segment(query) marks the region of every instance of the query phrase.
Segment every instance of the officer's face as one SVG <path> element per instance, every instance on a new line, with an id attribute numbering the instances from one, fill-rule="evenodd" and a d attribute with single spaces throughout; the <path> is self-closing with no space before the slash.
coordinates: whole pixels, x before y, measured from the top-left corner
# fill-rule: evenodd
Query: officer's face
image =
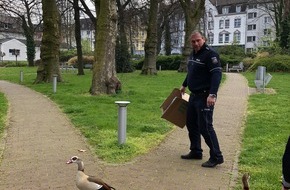
<path id="1" fill-rule="evenodd" d="M 195 51 L 195 52 L 199 51 L 205 42 L 205 39 L 200 35 L 202 34 L 197 33 L 193 33 L 195 34 L 192 34 L 191 38 L 191 42 L 192 46 Z"/>

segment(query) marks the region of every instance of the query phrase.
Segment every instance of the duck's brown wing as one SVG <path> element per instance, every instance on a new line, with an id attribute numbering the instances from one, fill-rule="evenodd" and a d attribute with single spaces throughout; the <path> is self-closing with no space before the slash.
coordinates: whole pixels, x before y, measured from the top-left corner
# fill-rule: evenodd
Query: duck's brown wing
<path id="1" fill-rule="evenodd" d="M 94 176 L 89 176 L 88 179 L 88 181 L 96 183 L 100 185 L 102 185 L 105 190 L 110 190 L 114 189 L 114 190 L 116 189 L 112 187 L 106 183 L 101 179 L 98 178 Z"/>

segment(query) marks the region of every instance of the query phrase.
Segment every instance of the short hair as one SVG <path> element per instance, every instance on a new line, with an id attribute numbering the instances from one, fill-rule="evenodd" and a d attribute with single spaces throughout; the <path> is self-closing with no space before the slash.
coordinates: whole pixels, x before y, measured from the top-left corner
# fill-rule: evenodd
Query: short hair
<path id="1" fill-rule="evenodd" d="M 207 39 L 203 34 L 202 32 L 198 30 L 194 30 L 194 32 L 193 30 L 190 36 L 190 39 L 192 35 L 196 34 L 200 34 L 202 38 L 206 41 L 207 41 Z"/>
<path id="2" fill-rule="evenodd" d="M 193 30 L 190 36 L 194 35 L 195 34 L 199 34 L 203 37 L 205 37 L 202 32 L 198 30 L 194 30 L 194 32 Z"/>

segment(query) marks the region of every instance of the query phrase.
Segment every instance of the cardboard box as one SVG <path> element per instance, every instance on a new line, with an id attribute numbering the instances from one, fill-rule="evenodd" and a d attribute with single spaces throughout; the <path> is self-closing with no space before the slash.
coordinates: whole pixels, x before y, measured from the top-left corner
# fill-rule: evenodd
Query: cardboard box
<path id="1" fill-rule="evenodd" d="M 183 128 L 186 124 L 186 116 L 188 101 L 189 95 L 185 93 L 184 95 L 181 95 L 181 93 L 179 89 L 175 88 L 171 93 L 165 100 L 160 107 L 162 110 L 162 114 L 161 118 L 163 118 L 177 126 L 181 128 Z"/>

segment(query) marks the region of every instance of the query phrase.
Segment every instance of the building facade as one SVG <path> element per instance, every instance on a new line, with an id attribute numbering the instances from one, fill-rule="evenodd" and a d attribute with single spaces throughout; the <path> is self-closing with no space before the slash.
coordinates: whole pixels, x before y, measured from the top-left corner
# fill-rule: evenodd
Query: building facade
<path id="1" fill-rule="evenodd" d="M 256 51 L 258 47 L 269 46 L 270 42 L 275 39 L 275 30 L 274 21 L 271 19 L 273 14 L 270 10 L 270 8 L 273 5 L 269 2 L 258 3 L 257 1 L 241 0 L 234 0 L 230 1 L 226 0 L 206 0 L 206 7 L 204 22 L 204 31 L 208 41 L 209 45 L 217 48 L 221 46 L 235 44 L 245 48 L 245 52 L 251 52 Z"/>

